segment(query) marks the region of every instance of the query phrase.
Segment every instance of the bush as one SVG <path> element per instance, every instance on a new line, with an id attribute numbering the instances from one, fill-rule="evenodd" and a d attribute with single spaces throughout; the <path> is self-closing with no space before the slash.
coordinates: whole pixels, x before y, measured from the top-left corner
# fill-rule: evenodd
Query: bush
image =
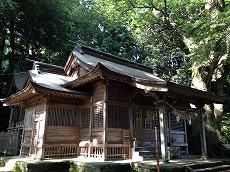
<path id="1" fill-rule="evenodd" d="M 221 130 L 222 136 L 221 141 L 226 144 L 229 144 L 230 142 L 230 113 L 228 112 L 229 113 L 224 113 L 222 119 L 222 126 Z"/>

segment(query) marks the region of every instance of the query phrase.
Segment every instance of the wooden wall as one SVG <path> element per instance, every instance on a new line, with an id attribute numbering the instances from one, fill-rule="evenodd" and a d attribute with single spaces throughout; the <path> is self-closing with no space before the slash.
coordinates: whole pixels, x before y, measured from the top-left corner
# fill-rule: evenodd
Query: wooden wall
<path id="1" fill-rule="evenodd" d="M 79 132 L 79 142 L 82 141 L 89 141 L 90 139 L 90 133 L 89 135 L 90 131 L 89 133 L 90 129 L 88 128 L 81 128 Z"/>
<path id="2" fill-rule="evenodd" d="M 96 128 L 92 128 L 91 139 L 91 141 L 98 144 L 102 144 L 103 142 L 103 127 L 98 127 Z"/>
<path id="3" fill-rule="evenodd" d="M 104 92 L 107 90 L 105 90 L 106 88 L 104 83 L 102 82 L 98 82 L 94 84 L 92 88 L 92 96 L 93 94 L 92 98 L 93 98 L 92 102 L 95 103 L 100 102 L 104 100 Z"/>
<path id="4" fill-rule="evenodd" d="M 107 142 L 110 144 L 114 143 L 115 144 L 122 144 L 124 139 L 123 136 L 124 138 L 124 134 L 122 129 L 116 128 L 109 128 L 108 131 L 107 138 Z"/>
<path id="5" fill-rule="evenodd" d="M 131 90 L 130 91 L 130 86 L 126 85 L 123 82 L 122 84 L 117 82 L 112 81 L 109 83 L 108 90 L 108 99 L 109 101 L 113 101 L 117 103 L 118 104 L 120 104 L 120 102 L 124 102 L 129 103 L 130 94 Z"/>
<path id="6" fill-rule="evenodd" d="M 47 117 L 46 136 L 45 141 L 46 139 L 46 144 L 63 143 L 78 143 L 79 139 L 79 134 L 80 116 L 79 109 L 76 109 L 76 106 L 72 105 L 66 106 L 68 105 L 62 106 L 61 103 L 58 107 L 58 105 L 49 105 L 47 109 Z"/>
<path id="7" fill-rule="evenodd" d="M 46 144 L 55 143 L 78 143 L 79 133 L 78 135 L 79 131 L 78 127 L 64 126 L 47 126 L 46 131 Z"/>

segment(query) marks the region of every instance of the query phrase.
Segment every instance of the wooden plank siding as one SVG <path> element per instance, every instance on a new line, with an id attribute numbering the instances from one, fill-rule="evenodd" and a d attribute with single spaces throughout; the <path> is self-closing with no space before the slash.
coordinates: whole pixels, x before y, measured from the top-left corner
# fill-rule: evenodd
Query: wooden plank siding
<path id="1" fill-rule="evenodd" d="M 108 129 L 107 138 L 107 142 L 110 143 L 119 144 L 123 143 L 123 130 L 119 128 L 110 128 Z"/>
<path id="2" fill-rule="evenodd" d="M 43 147 L 44 147 L 44 158 L 48 158 L 67 157 L 77 157 L 78 155 L 78 145 L 79 133 L 79 129 L 78 127 L 66 126 L 47 126 L 46 131 L 46 142 Z"/>
<path id="3" fill-rule="evenodd" d="M 169 111 L 168 113 L 169 115 L 170 131 L 170 140 L 169 142 L 172 147 L 180 147 L 181 152 L 187 154 L 188 152 L 187 131 L 186 133 L 186 121 L 184 119 L 180 119 L 177 116 L 174 115 L 173 111 Z M 177 120 L 176 117 L 179 119 Z"/>
<path id="4" fill-rule="evenodd" d="M 72 144 L 73 143 L 77 143 L 79 138 L 79 129 L 78 127 L 64 126 L 47 126 L 46 131 L 46 144 L 50 144 L 50 143 L 54 144 L 61 143 L 68 143 Z"/>
<path id="5" fill-rule="evenodd" d="M 19 153 L 20 139 L 21 131 L 19 130 L 13 130 L 15 131 L 1 132 L 0 133 L 0 152 L 6 154 L 14 155 L 18 155 Z"/>

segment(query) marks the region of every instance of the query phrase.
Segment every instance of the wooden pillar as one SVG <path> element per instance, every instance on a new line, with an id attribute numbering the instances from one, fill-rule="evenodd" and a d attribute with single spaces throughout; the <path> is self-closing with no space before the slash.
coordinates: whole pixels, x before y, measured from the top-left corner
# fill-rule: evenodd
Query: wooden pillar
<path id="1" fill-rule="evenodd" d="M 90 113 L 89 128 L 89 143 L 93 142 L 92 141 L 92 131 L 93 125 L 92 127 L 93 124 L 92 120 L 93 122 L 93 112 L 94 114 L 93 105 L 93 98 L 91 95 L 90 100 Z M 90 153 L 91 149 L 90 151 L 90 146 L 89 144 L 88 151 L 88 156 L 86 157 L 90 157 Z"/>
<path id="2" fill-rule="evenodd" d="M 12 119 L 14 108 L 11 107 L 10 117 L 9 122 L 9 123 L 8 127 L 11 127 Z"/>
<path id="3" fill-rule="evenodd" d="M 108 88 L 106 84 L 105 87 L 104 96 L 103 111 L 103 149 L 102 160 L 105 161 L 107 156 L 107 141 L 106 137 L 107 139 L 108 122 L 107 116 L 108 112 Z"/>
<path id="4" fill-rule="evenodd" d="M 206 140 L 205 127 L 205 123 L 204 119 L 205 115 L 204 112 L 201 111 L 199 115 L 200 117 L 200 136 L 201 144 L 202 158 L 206 159 L 207 157 L 207 149 Z"/>
<path id="5" fill-rule="evenodd" d="M 159 111 L 159 115 L 160 131 L 160 135 L 161 145 L 161 149 L 162 161 L 168 161 L 168 157 L 167 144 L 167 123 L 166 125 L 167 121 L 167 112 L 165 106 L 160 106 Z"/>
<path id="6" fill-rule="evenodd" d="M 130 137 L 133 138 L 133 108 L 131 105 L 129 108 L 129 119 L 130 133 Z"/>
<path id="7" fill-rule="evenodd" d="M 185 137 L 185 142 L 187 145 L 188 142 L 187 133 L 186 120 L 182 120 L 184 121 L 184 125 Z M 188 146 L 186 146 L 185 149 L 185 154 L 188 154 Z"/>
<path id="8" fill-rule="evenodd" d="M 130 92 L 129 94 L 129 120 L 130 134 L 131 140 L 133 137 L 133 111 L 132 100 L 132 96 L 133 96 Z"/>
<path id="9" fill-rule="evenodd" d="M 91 95 L 90 102 L 90 114 L 89 127 L 89 140 L 91 143 L 92 139 L 92 128 L 93 114 L 94 113 L 93 110 L 93 98 Z"/>
<path id="10" fill-rule="evenodd" d="M 39 159 L 43 159 L 44 157 L 45 148 L 44 146 L 46 143 L 47 126 L 49 124 L 47 124 L 49 112 L 49 107 L 46 102 L 44 109 L 44 120 L 43 124 L 44 122 L 43 128 L 44 126 L 43 131 L 43 135 L 42 139 L 41 152 L 39 158 Z"/>

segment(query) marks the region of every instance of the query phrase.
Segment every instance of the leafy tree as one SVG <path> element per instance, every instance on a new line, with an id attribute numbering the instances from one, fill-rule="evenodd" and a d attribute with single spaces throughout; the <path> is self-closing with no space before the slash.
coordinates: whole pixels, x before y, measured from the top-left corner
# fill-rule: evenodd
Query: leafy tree
<path id="1" fill-rule="evenodd" d="M 132 32 L 127 31 L 126 27 L 118 23 L 111 23 L 113 24 L 108 24 L 103 27 L 101 32 L 96 35 L 95 36 L 95 44 L 97 45 L 97 49 L 106 52 L 131 60 L 135 60 L 138 53 L 137 47 L 135 43 L 134 39 L 131 33 Z"/>
<path id="2" fill-rule="evenodd" d="M 39 1 L 29 0 L 24 1 L 12 0 L 2 0 L 0 3 L 0 49 L 0 51 L 1 88 L 1 97 L 6 94 L 6 85 L 8 85 L 8 89 L 11 81 L 11 77 L 14 69 L 18 69 L 22 70 L 22 68 L 26 58 L 38 60 L 46 62 L 52 62 L 58 64 L 63 64 L 62 56 L 67 55 L 71 48 L 68 41 L 73 35 L 73 28 L 71 11 L 74 11 L 75 1 L 68 1 L 68 3 L 64 3 L 63 1 L 49 1 L 43 0 Z"/>
<path id="3" fill-rule="evenodd" d="M 81 1 L 81 13 L 78 18 L 78 19 L 74 21 L 74 25 L 76 29 L 75 32 L 76 41 L 79 43 L 90 46 L 99 50 L 128 59 L 135 59 L 137 54 L 137 47 L 131 31 L 127 29 L 126 25 L 124 23 L 117 21 L 110 21 L 107 17 L 100 14 L 96 5 L 93 1 Z"/>
<path id="4" fill-rule="evenodd" d="M 189 72 L 191 75 L 191 71 L 183 67 L 178 71 L 177 71 L 181 66 L 183 61 L 186 59 L 186 55 L 189 51 L 184 42 L 182 36 L 177 29 L 174 28 L 174 25 L 169 22 L 168 17 L 163 17 L 163 15 L 168 16 L 168 9 L 161 10 L 162 3 L 159 1 L 153 2 L 142 0 L 144 1 L 139 1 L 123 0 L 118 3 L 115 1 L 97 1 L 99 5 L 100 11 L 104 14 L 111 20 L 126 23 L 127 28 L 129 28 L 133 34 L 133 37 L 136 38 L 136 46 L 138 50 L 138 56 L 137 61 L 141 62 L 152 67 L 156 68 L 158 74 L 163 78 L 177 82 L 187 85 L 190 83 L 188 79 L 184 82 L 178 79 L 180 77 L 175 77 L 179 72 L 181 76 L 182 68 L 183 70 L 184 78 L 188 78 Z M 156 12 L 160 15 L 155 15 Z M 190 62 L 187 60 L 187 64 Z"/>
<path id="5" fill-rule="evenodd" d="M 223 114 L 222 127 L 222 134 L 223 136 L 221 140 L 223 141 L 223 143 L 229 144 L 230 142 L 230 113 L 228 112 L 229 113 L 225 113 Z"/>

